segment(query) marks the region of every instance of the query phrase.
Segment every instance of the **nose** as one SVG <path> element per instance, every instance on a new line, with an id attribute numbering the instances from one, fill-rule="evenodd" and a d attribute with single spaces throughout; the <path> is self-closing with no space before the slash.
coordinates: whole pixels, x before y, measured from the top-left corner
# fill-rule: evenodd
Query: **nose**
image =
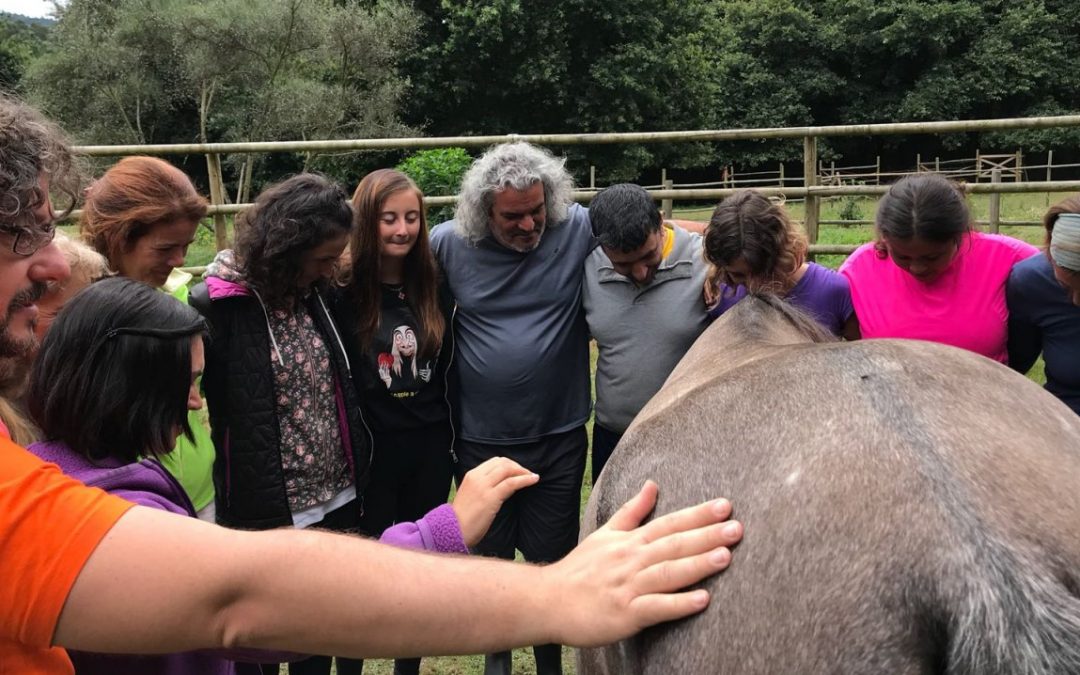
<path id="1" fill-rule="evenodd" d="M 187 404 L 189 410 L 200 410 L 203 406 L 203 402 L 197 387 L 193 385 L 189 392 L 189 396 Z"/>
<path id="2" fill-rule="evenodd" d="M 531 215 L 527 215 L 523 217 L 518 227 L 521 231 L 525 232 L 530 233 L 535 230 L 536 225 L 536 221 Z"/>
<path id="3" fill-rule="evenodd" d="M 34 253 L 28 274 L 33 281 L 48 282 L 54 281 L 59 282 L 66 281 L 70 276 L 70 267 L 66 258 L 54 242 L 51 242 Z"/>
<path id="4" fill-rule="evenodd" d="M 166 261 L 169 266 L 173 268 L 179 267 L 183 265 L 185 261 L 185 256 L 183 251 L 176 251 L 171 254 Z"/>
<path id="5" fill-rule="evenodd" d="M 642 283 L 648 280 L 650 273 L 650 268 L 646 265 L 636 265 L 632 271 L 632 276 L 635 281 L 639 283 Z"/>

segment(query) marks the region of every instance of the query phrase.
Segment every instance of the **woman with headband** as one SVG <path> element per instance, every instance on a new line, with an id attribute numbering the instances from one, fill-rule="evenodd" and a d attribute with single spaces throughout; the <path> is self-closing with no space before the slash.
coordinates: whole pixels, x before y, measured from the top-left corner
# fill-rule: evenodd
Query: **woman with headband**
<path id="1" fill-rule="evenodd" d="M 1007 299 L 1010 316 L 1008 349 L 1010 366 L 1022 373 L 1028 371 L 1042 352 L 1045 364 L 1046 389 L 1080 415 L 1080 289 L 1080 196 L 1072 196 L 1051 207 L 1043 218 L 1046 235 L 1046 255 L 1033 257 L 1019 263 L 1012 269 L 1007 286 Z"/>

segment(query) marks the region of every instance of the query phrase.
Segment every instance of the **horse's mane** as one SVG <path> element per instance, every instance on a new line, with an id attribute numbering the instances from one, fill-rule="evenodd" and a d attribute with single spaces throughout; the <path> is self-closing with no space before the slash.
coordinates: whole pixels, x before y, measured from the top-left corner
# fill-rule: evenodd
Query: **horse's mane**
<path id="1" fill-rule="evenodd" d="M 729 311 L 728 327 L 746 340 L 753 342 L 773 343 L 781 327 L 792 328 L 809 342 L 816 343 L 835 342 L 836 338 L 808 313 L 792 305 L 773 293 L 762 291 L 752 291 Z"/>

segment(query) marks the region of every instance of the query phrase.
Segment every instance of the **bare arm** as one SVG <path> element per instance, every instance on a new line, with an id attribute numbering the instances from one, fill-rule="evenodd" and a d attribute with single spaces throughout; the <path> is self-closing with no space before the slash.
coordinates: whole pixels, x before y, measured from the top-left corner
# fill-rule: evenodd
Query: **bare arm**
<path id="1" fill-rule="evenodd" d="M 698 233 L 704 235 L 707 223 L 703 222 L 678 219 L 666 219 L 666 222 L 670 223 L 687 231 Z"/>
<path id="2" fill-rule="evenodd" d="M 731 508 L 723 499 L 664 516 L 637 528 L 655 504 L 656 485 L 650 484 L 564 560 L 546 567 L 486 559 L 424 554 L 330 533 L 289 530 L 239 532 L 141 507 L 130 509 L 104 538 L 79 575 L 63 610 L 54 639 L 57 645 L 92 651 L 152 653 L 216 647 L 256 647 L 361 657 L 376 657 L 485 652 L 528 644 L 559 643 L 584 646 L 607 643 L 632 634 L 645 626 L 699 612 L 709 602 L 706 591 L 675 592 L 726 567 L 731 555 L 726 548 L 741 537 L 741 524 L 724 522 Z"/>
<path id="3" fill-rule="evenodd" d="M 861 332 L 859 322 L 856 315 L 853 311 L 851 315 L 845 323 L 842 329 L 841 335 L 845 340 L 852 341 L 861 339 Z"/>

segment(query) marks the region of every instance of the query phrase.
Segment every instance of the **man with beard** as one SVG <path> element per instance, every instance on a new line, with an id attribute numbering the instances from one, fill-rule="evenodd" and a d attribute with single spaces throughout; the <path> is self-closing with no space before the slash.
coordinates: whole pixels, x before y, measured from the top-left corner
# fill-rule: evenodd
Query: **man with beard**
<path id="1" fill-rule="evenodd" d="M 0 396 L 7 396 L 22 385 L 38 346 L 34 332 L 38 311 L 36 301 L 42 296 L 50 282 L 60 283 L 68 279 L 69 269 L 65 257 L 53 243 L 56 216 L 53 212 L 49 196 L 50 190 L 63 197 L 68 210 L 75 205 L 79 177 L 66 146 L 56 129 L 43 120 L 30 127 L 38 132 L 29 136 L 4 99 L 0 99 L 4 115 L 0 117 L 0 264 L 3 270 L 0 293 Z"/>
<path id="2" fill-rule="evenodd" d="M 530 562 L 548 563 L 561 559 L 576 543 L 579 530 L 580 494 L 587 452 L 586 422 L 590 413 L 588 336 L 580 303 L 583 263 L 594 245 L 587 210 L 572 201 L 573 181 L 561 160 L 542 149 L 520 141 L 496 146 L 476 160 L 463 179 L 454 220 L 435 227 L 430 240 L 457 305 L 454 324 L 458 349 L 452 369 L 460 388 L 460 419 L 456 447 L 458 476 L 494 456 L 508 456 L 539 475 L 540 481 L 506 501 L 477 552 L 512 560 L 516 548 Z M 561 674 L 561 645 L 534 646 L 537 675 Z M 510 652 L 487 655 L 485 674 L 510 674 Z"/>

